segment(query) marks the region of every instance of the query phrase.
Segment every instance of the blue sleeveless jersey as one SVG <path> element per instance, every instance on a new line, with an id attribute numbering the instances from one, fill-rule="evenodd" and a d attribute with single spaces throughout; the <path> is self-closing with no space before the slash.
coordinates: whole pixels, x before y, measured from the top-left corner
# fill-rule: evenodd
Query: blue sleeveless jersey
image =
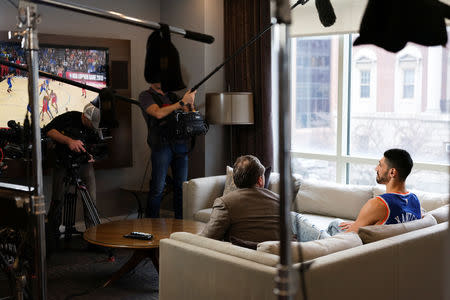
<path id="1" fill-rule="evenodd" d="M 421 210 L 420 203 L 416 195 L 412 193 L 401 194 L 395 193 L 385 193 L 376 197 L 380 200 L 386 205 L 387 213 L 386 217 L 381 224 L 392 224 L 403 223 L 417 219 L 421 219 Z"/>

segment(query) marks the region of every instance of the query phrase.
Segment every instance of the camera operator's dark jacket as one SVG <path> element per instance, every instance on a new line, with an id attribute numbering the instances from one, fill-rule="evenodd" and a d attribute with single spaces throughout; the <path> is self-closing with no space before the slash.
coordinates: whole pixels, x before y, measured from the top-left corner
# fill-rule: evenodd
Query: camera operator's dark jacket
<path id="1" fill-rule="evenodd" d="M 81 118 L 82 113 L 78 111 L 70 111 L 56 117 L 48 124 L 43 128 L 42 133 L 43 135 L 47 135 L 50 130 L 55 129 L 64 135 L 76 140 L 82 140 L 85 144 L 89 136 L 95 135 L 95 131 L 83 125 Z M 63 158 L 69 152 L 71 152 L 67 145 L 56 142 L 55 151 L 59 159 Z"/>

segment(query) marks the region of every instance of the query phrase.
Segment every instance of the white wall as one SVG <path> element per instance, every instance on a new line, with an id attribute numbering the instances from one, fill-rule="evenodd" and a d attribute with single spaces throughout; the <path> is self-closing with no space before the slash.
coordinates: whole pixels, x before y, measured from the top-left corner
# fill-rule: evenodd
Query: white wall
<path id="1" fill-rule="evenodd" d="M 223 61 L 224 50 L 223 39 L 223 0 L 166 0 L 161 2 L 161 22 L 187 29 L 208 34 L 215 37 L 215 43 L 207 44 L 185 39 L 180 36 L 173 36 L 172 40 L 179 52 L 183 78 L 187 87 L 191 88 L 200 81 L 218 65 Z M 224 133 L 224 127 L 212 125 L 206 137 L 197 138 L 196 146 L 189 159 L 189 178 L 199 177 L 207 175 L 213 175 L 224 174 L 226 157 L 223 143 Z M 224 68 L 207 81 L 198 89 L 195 102 L 198 109 L 203 113 L 205 112 L 205 93 L 212 92 L 224 91 Z"/>

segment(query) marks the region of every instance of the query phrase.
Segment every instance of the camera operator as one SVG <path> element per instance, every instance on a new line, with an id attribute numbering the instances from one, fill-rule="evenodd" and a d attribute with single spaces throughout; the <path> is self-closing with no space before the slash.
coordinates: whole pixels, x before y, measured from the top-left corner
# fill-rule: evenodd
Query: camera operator
<path id="1" fill-rule="evenodd" d="M 176 219 L 182 219 L 182 183 L 187 180 L 188 168 L 188 159 L 187 155 L 188 147 L 188 141 L 184 139 L 178 140 L 171 140 L 167 135 L 169 134 L 160 125 L 161 120 L 166 117 L 174 111 L 178 109 L 188 110 L 187 106 L 194 106 L 195 92 L 187 92 L 180 101 L 176 94 L 170 92 L 164 93 L 161 89 L 161 84 L 156 75 L 154 79 L 150 84 L 150 88 L 140 94 L 139 99 L 141 105 L 145 112 L 144 115 L 148 128 L 148 133 L 147 142 L 151 149 L 152 172 L 146 210 L 146 217 L 157 218 L 160 216 L 160 205 L 165 184 L 166 177 L 169 166 L 171 166 L 173 179 L 174 192 L 173 201 Z"/>
<path id="2" fill-rule="evenodd" d="M 43 132 L 55 142 L 56 161 L 52 176 L 52 197 L 48 214 L 48 233 L 49 241 L 56 243 L 59 238 L 60 233 L 59 229 L 62 219 L 62 207 L 65 191 L 64 179 L 67 175 L 73 165 L 79 166 L 79 177 L 87 186 L 90 195 L 93 202 L 96 203 L 96 190 L 95 177 L 92 163 L 94 162 L 92 155 L 87 152 L 87 145 L 82 141 L 88 136 L 95 133 L 99 126 L 100 120 L 100 110 L 89 102 L 84 108 L 83 113 L 76 111 L 69 111 L 54 118 L 49 124 L 44 127 Z M 86 220 L 86 210 L 84 214 L 85 222 Z"/>

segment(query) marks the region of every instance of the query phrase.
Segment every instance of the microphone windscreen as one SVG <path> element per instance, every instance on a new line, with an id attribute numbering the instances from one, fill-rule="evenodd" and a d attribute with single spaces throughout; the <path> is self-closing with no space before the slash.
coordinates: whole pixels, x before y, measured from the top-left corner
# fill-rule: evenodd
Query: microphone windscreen
<path id="1" fill-rule="evenodd" d="M 315 0 L 315 4 L 317 9 L 320 21 L 321 22 L 323 26 L 328 27 L 334 24 L 336 20 L 336 16 L 330 0 Z"/>

